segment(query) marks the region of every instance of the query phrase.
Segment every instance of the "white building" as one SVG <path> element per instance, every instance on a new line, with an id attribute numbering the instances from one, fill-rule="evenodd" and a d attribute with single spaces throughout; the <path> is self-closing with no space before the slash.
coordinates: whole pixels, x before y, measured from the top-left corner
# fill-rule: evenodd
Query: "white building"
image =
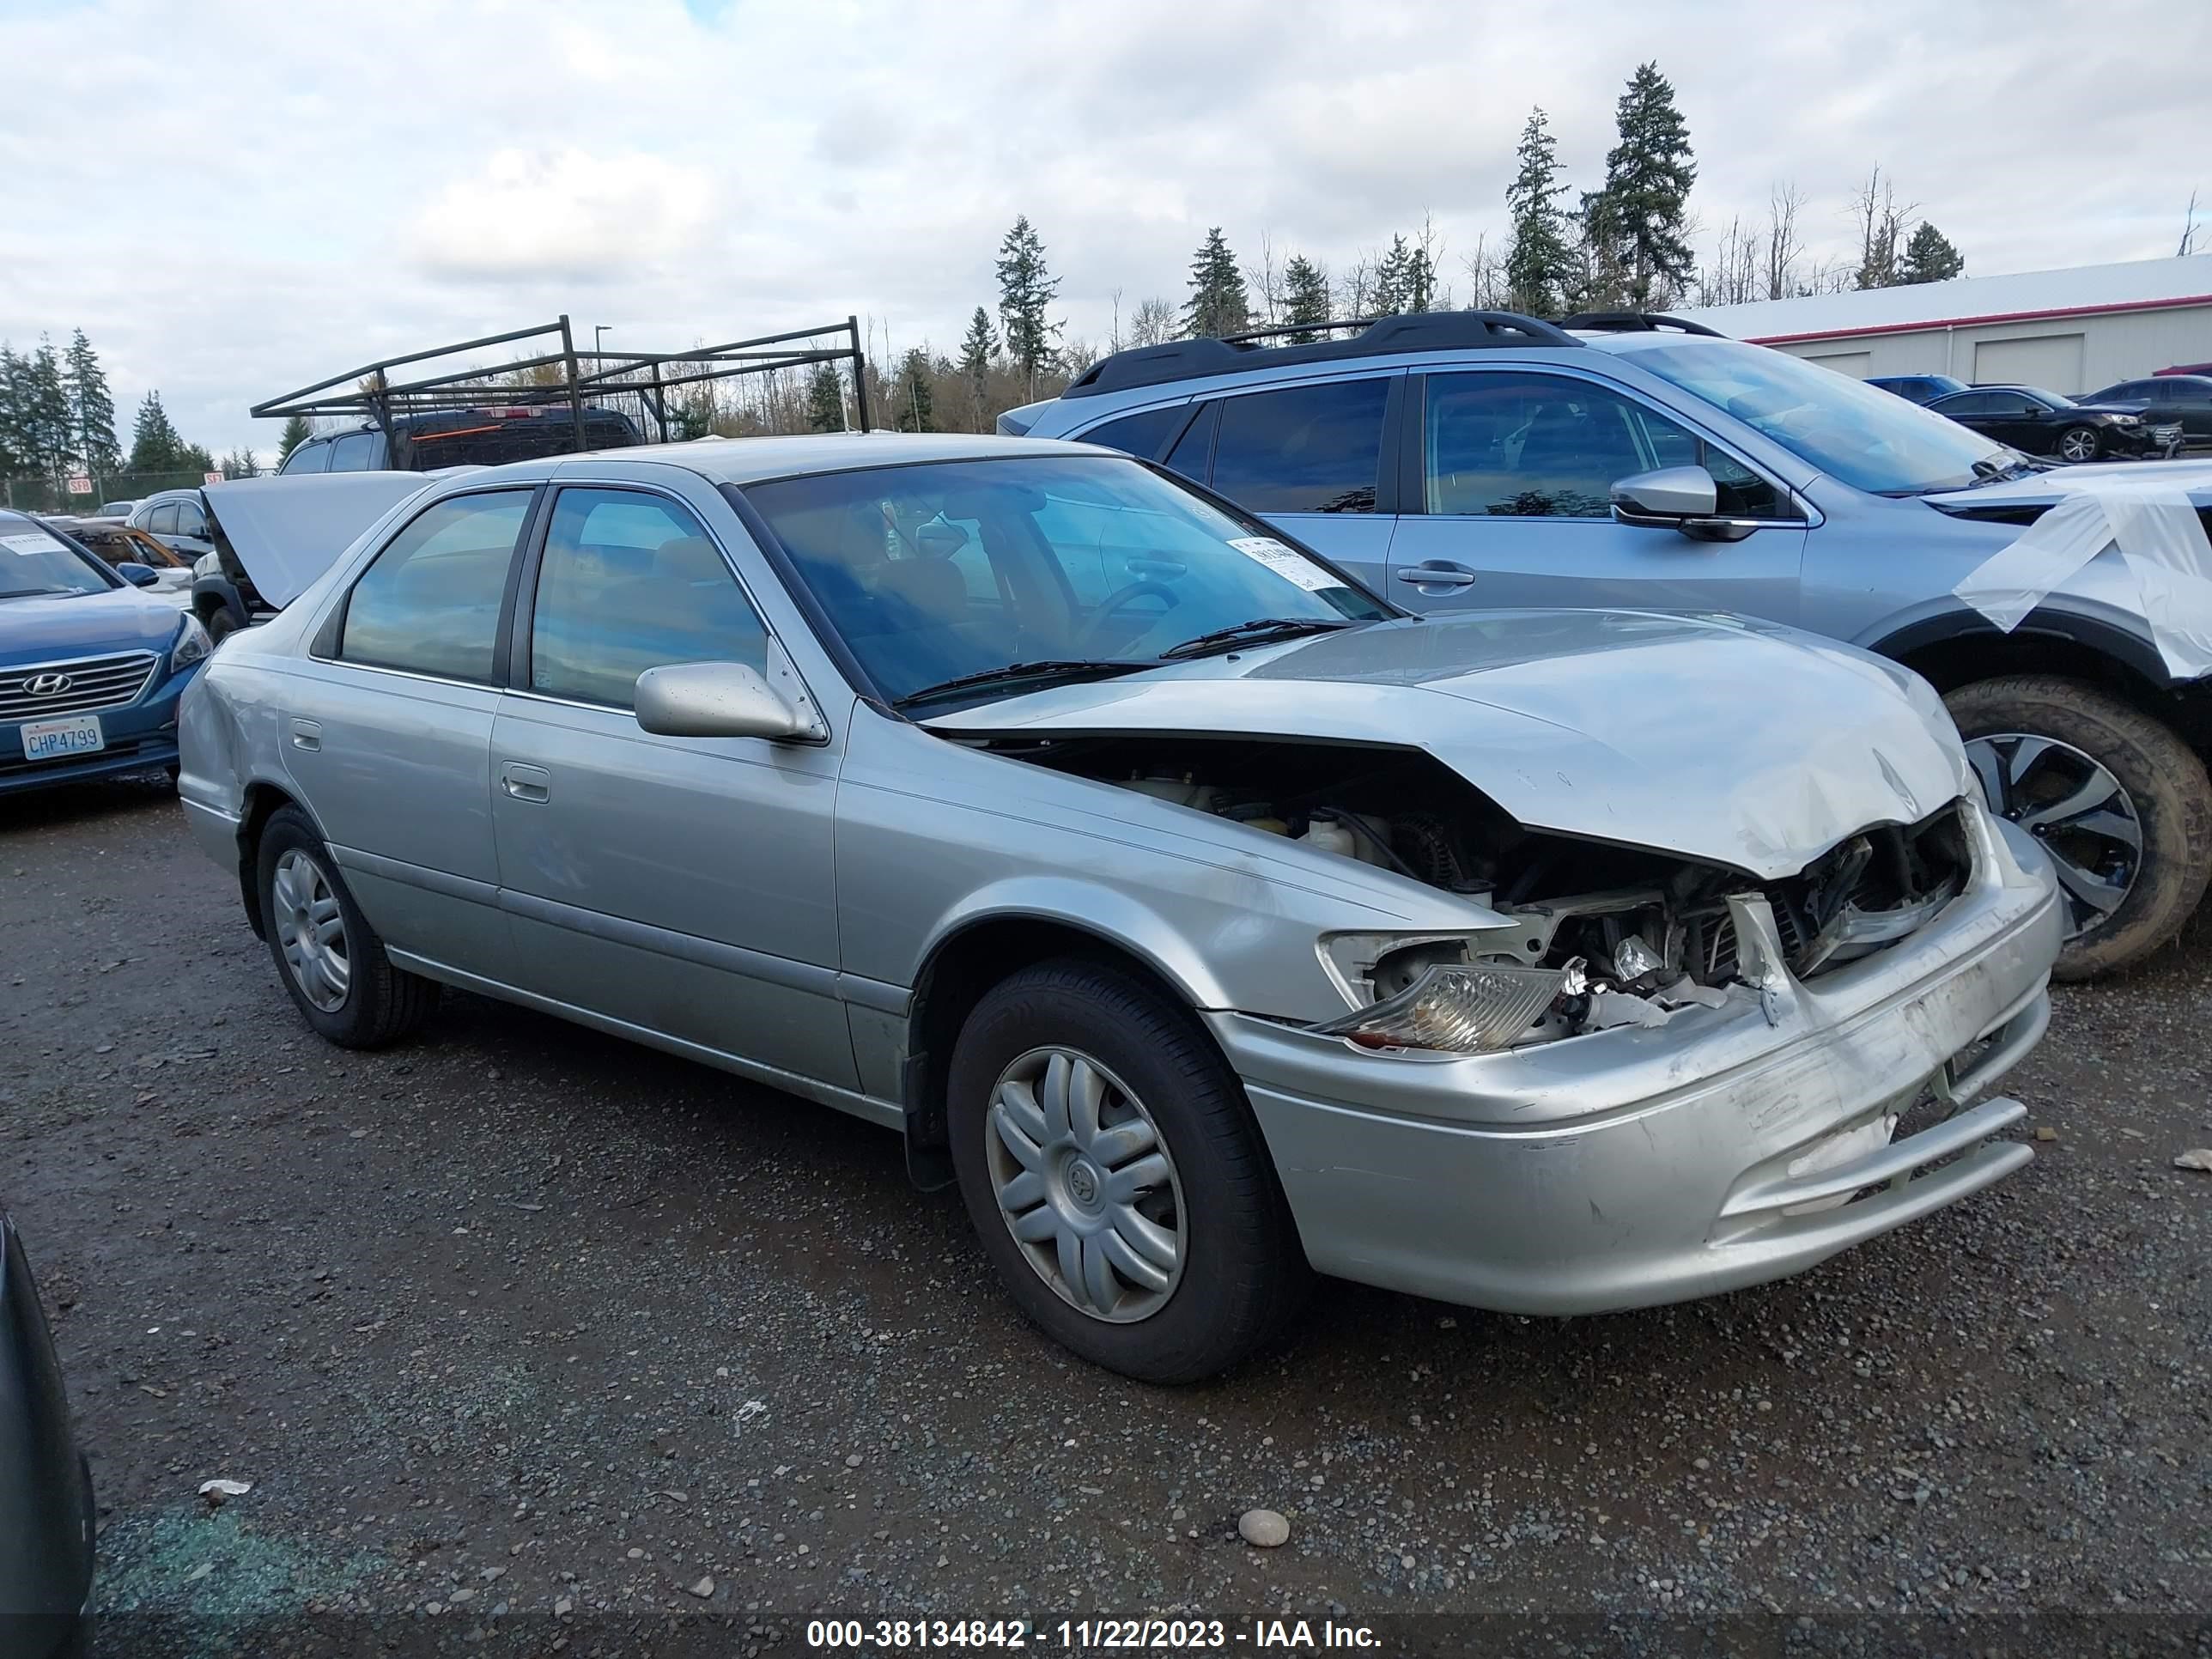
<path id="1" fill-rule="evenodd" d="M 2023 383 L 2067 394 L 2092 391 L 2173 365 L 2212 362 L 2212 254 L 2002 276 L 1963 277 L 1939 283 L 1683 310 L 1677 313 L 1735 337 L 1771 346 L 1860 377 L 1948 373 L 1971 383 Z"/>

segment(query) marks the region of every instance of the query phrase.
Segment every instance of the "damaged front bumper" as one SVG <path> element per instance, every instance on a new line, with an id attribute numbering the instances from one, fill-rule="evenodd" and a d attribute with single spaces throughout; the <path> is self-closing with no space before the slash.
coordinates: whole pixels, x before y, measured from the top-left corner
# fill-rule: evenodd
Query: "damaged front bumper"
<path id="1" fill-rule="evenodd" d="M 1657 1028 L 1624 1028 L 1494 1054 L 1375 1053 L 1310 1030 L 1232 1012 L 1206 1016 L 1249 1093 L 1312 1264 L 1323 1273 L 1504 1312 L 1569 1316 L 1684 1300 L 1780 1278 L 1967 1195 L 2031 1160 L 2028 1146 L 1986 1140 L 2025 1115 L 2018 1102 L 1979 1097 L 2040 1038 L 2048 1019 L 2047 976 L 2063 936 L 2056 886 L 2033 842 L 1977 810 L 1968 814 L 1975 868 L 1969 887 L 1913 936 L 1805 982 L 1789 973 L 1764 899 L 1735 901 L 1746 979 L 1723 1008 L 1685 1007 Z M 1889 1128 L 1932 1092 L 1946 1116 L 1899 1139 Z"/>

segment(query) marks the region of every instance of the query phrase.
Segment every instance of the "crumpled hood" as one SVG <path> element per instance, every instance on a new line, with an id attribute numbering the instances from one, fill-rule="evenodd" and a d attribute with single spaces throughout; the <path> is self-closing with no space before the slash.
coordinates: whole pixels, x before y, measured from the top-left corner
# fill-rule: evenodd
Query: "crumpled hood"
<path id="1" fill-rule="evenodd" d="M 1769 624 L 1730 618 L 1580 611 L 1504 611 L 1387 623 L 1263 648 L 1177 663 L 1121 678 L 1048 688 L 923 721 L 940 734 L 1158 733 L 1297 738 L 1421 748 L 1455 770 L 1526 827 L 1673 852 L 1774 879 L 1796 873 L 1846 836 L 1873 824 L 1917 822 L 1972 787 L 1954 729 L 1935 692 L 1908 672 L 1854 648 Z"/>
<path id="2" fill-rule="evenodd" d="M 164 650 L 178 633 L 179 611 L 173 597 L 125 586 L 88 594 L 48 595 L 0 599 L 0 665 L 98 655 L 137 649 Z"/>

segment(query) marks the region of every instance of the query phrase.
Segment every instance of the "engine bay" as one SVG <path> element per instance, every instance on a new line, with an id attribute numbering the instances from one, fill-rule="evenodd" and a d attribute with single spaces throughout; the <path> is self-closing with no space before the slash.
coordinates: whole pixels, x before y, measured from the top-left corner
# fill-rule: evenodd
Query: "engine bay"
<path id="1" fill-rule="evenodd" d="M 1658 1024 L 1686 1005 L 1717 1006 L 1741 975 L 1729 898 L 1754 892 L 1769 902 L 1791 973 L 1808 979 L 1910 935 L 1966 887 L 1972 854 L 1955 802 L 1916 824 L 1870 827 L 1847 837 L 1795 877 L 1765 884 L 1741 871 L 1658 851 L 1528 830 L 1425 750 L 1369 745 L 1149 736 L 983 740 L 994 752 L 1119 787 L 1376 866 L 1480 902 L 1520 925 L 1482 941 L 1482 963 L 1562 971 L 1561 995 L 1527 1035 L 1531 1041 L 1620 1024 Z M 1373 1002 L 1403 994 L 1433 967 L 1468 960 L 1464 939 L 1406 944 L 1376 958 L 1340 964 L 1348 991 Z"/>

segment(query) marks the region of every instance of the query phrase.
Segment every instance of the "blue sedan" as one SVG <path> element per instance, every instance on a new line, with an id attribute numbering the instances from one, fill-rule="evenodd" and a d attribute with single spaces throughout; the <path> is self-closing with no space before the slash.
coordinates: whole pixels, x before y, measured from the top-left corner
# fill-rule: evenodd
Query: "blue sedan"
<path id="1" fill-rule="evenodd" d="M 157 580 L 149 568 L 126 563 L 112 572 L 96 557 L 24 514 L 0 511 L 0 794 L 110 774 L 163 767 L 175 773 L 178 699 L 214 648 L 200 623 L 174 604 L 139 590 Z"/>

